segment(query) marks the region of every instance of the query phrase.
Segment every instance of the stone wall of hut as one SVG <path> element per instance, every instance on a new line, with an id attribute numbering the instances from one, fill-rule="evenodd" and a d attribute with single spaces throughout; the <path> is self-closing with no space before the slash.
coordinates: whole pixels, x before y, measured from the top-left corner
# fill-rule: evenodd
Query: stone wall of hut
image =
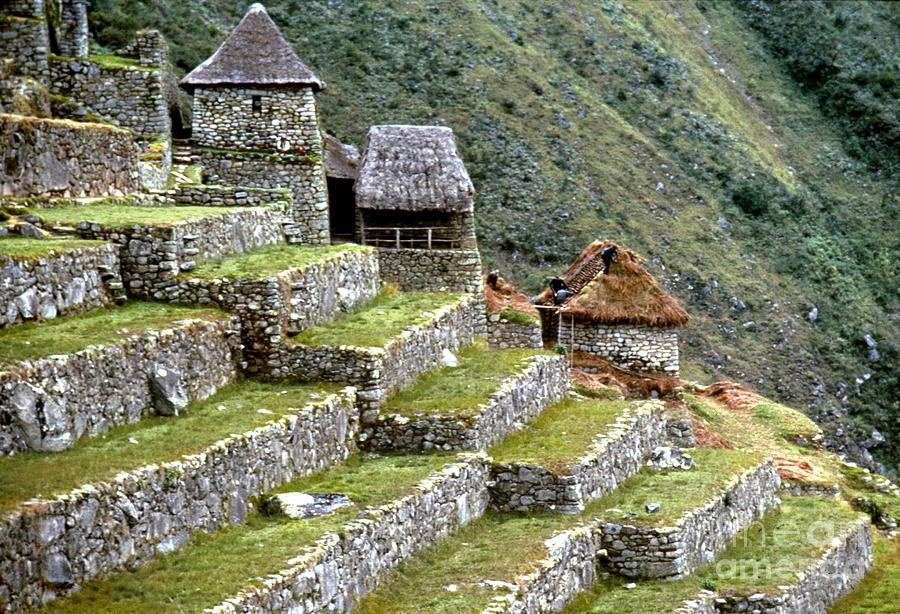
<path id="1" fill-rule="evenodd" d="M 678 377 L 679 373 L 679 358 L 677 334 L 675 328 L 662 328 L 640 327 L 628 325 L 606 325 L 574 321 L 563 313 L 559 326 L 559 342 L 571 347 L 574 351 L 578 351 L 596 355 L 606 359 L 618 366 L 629 370 L 659 372 Z"/>

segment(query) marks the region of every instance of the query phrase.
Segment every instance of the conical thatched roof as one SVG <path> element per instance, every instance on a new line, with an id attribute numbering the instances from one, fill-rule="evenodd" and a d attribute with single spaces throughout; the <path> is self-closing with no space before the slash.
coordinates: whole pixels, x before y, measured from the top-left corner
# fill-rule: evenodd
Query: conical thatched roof
<path id="1" fill-rule="evenodd" d="M 642 265 L 643 259 L 634 252 L 609 242 L 597 240 L 591 243 L 560 277 L 575 294 L 560 307 L 561 314 L 574 316 L 576 320 L 604 324 L 627 324 L 640 326 L 663 327 L 684 326 L 690 318 L 686 311 L 668 294 Z M 608 273 L 601 273 L 603 268 L 601 254 L 606 247 L 617 247 L 618 255 L 616 261 L 612 263 Z M 537 299 L 537 304 L 553 305 L 552 291 L 548 288 Z"/>
<path id="2" fill-rule="evenodd" d="M 464 165 L 458 154 L 452 129 L 433 126 L 381 125 L 371 127 L 368 133 L 356 184 L 357 206 L 361 208 L 417 211 L 426 209 L 465 212 L 473 210 L 474 188 Z"/>
<path id="3" fill-rule="evenodd" d="M 316 92 L 326 86 L 299 58 L 284 39 L 281 33 L 261 4 L 257 3 L 251 6 L 245 16 L 231 34 L 211 57 L 198 66 L 181 81 L 180 86 L 189 92 L 198 87 L 230 86 L 237 85 L 280 86 L 311 86 Z"/>

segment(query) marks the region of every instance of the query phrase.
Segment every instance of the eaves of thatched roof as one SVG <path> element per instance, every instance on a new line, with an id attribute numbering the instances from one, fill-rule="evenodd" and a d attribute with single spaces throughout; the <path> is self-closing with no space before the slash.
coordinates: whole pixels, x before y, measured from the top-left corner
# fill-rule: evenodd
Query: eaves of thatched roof
<path id="1" fill-rule="evenodd" d="M 415 211 L 426 210 L 439 210 L 461 212 L 473 211 L 474 188 L 458 152 L 452 129 L 435 126 L 381 125 L 371 127 L 368 133 L 355 189 L 358 207 L 368 209 Z"/>
<path id="2" fill-rule="evenodd" d="M 593 241 L 560 277 L 575 294 L 560 307 L 560 313 L 572 317 L 577 321 L 612 325 L 616 324 L 655 327 L 673 327 L 686 325 L 690 318 L 686 311 L 666 292 L 649 272 L 642 266 L 643 260 L 635 253 L 608 241 Z M 601 257 L 603 250 L 610 246 L 618 248 L 618 255 L 607 273 L 602 272 L 603 267 Z M 546 289 L 535 302 L 541 305 L 553 305 L 552 290 Z"/>
<path id="3" fill-rule="evenodd" d="M 323 132 L 324 164 L 327 177 L 346 179 L 356 179 L 359 172 L 360 155 L 358 149 L 351 145 L 345 144 L 330 134 Z"/>
<path id="4" fill-rule="evenodd" d="M 326 86 L 297 55 L 285 40 L 278 28 L 270 18 L 263 5 L 257 3 L 252 5 L 240 23 L 212 56 L 194 69 L 180 82 L 180 86 L 189 92 L 199 87 L 242 86 L 310 86 L 317 92 Z"/>

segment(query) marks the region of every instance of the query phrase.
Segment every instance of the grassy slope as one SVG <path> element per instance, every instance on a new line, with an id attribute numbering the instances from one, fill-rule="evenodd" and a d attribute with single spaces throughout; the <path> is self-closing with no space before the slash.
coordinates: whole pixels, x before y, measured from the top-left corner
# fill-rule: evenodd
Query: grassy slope
<path id="1" fill-rule="evenodd" d="M 847 156 L 843 124 L 822 113 L 816 95 L 801 88 L 767 44 L 765 31 L 751 30 L 742 7 L 723 2 L 569 1 L 564 4 L 471 0 L 436 5 L 418 0 L 402 3 L 279 0 L 268 3 L 268 10 L 300 54 L 330 85 L 319 97 L 324 128 L 349 142 L 361 144 L 368 126 L 377 123 L 438 123 L 453 126 L 478 192 L 478 229 L 487 266 L 503 268 L 534 291 L 549 270 L 557 271 L 598 233 L 637 249 L 695 316 L 685 341 L 686 374 L 703 379 L 724 375 L 752 383 L 771 396 L 798 404 L 832 405 L 850 389 L 845 402 L 885 432 L 896 433 L 897 377 L 888 366 L 896 360 L 900 334 L 889 314 L 898 312 L 898 263 L 888 255 L 898 246 L 897 196 L 890 183 Z M 129 10 L 121 0 L 93 3 L 95 29 L 109 44 L 140 15 L 143 25 L 159 27 L 175 42 L 173 56 L 181 69 L 193 68 L 233 26 L 244 6 L 220 2 L 179 4 L 176 19 L 155 3 L 136 1 L 145 11 Z M 850 4 L 853 20 L 843 34 L 851 46 L 867 36 L 853 21 L 881 20 L 878 32 L 893 32 L 889 8 Z M 882 360 L 870 362 L 863 335 L 874 334 Z M 873 375 L 856 396 L 852 381 L 865 373 Z M 880 44 L 893 51 L 897 37 L 882 36 Z M 805 315 L 814 305 L 820 315 L 814 324 Z"/>

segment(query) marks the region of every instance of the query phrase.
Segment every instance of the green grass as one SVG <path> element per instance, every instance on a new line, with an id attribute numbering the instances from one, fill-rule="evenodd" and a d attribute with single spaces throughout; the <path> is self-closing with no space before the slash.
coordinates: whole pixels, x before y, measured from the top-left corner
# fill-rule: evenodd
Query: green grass
<path id="1" fill-rule="evenodd" d="M 48 496 L 69 491 L 82 484 L 111 479 L 119 472 L 138 468 L 147 464 L 177 460 L 184 455 L 200 452 L 207 446 L 234 433 L 243 433 L 289 413 L 291 409 L 305 406 L 316 394 L 320 396 L 335 391 L 338 386 L 322 383 L 308 384 L 266 383 L 254 381 L 244 381 L 224 388 L 206 400 L 193 402 L 178 418 L 150 417 L 133 424 L 116 427 L 95 437 L 80 439 L 73 448 L 56 454 L 26 453 L 0 459 L 0 513 L 12 509 L 17 503 L 38 495 Z M 273 413 L 259 413 L 260 408 Z"/>
<path id="2" fill-rule="evenodd" d="M 349 495 L 357 505 L 340 509 L 333 515 L 305 520 L 288 520 L 251 514 L 243 525 L 228 527 L 213 534 L 198 534 L 184 549 L 157 559 L 133 572 L 112 574 L 107 580 L 87 583 L 82 591 L 69 598 L 53 602 L 42 610 L 49 613 L 144 614 L 200 612 L 203 608 L 215 605 L 257 579 L 290 567 L 290 562 L 325 531 L 339 531 L 345 522 L 356 517 L 360 507 L 384 504 L 412 492 L 414 484 L 455 457 L 447 455 L 389 456 L 364 462 L 357 456 L 350 459 L 347 464 L 331 472 L 300 479 L 279 489 L 310 492 L 339 492 Z"/>
<path id="3" fill-rule="evenodd" d="M 460 363 L 457 367 L 445 367 L 422 374 L 414 384 L 392 395 L 382 407 L 382 412 L 407 414 L 447 412 L 457 414 L 476 409 L 478 405 L 487 402 L 502 380 L 520 372 L 534 356 L 547 353 L 538 350 L 522 349 L 488 350 L 483 342 L 457 352 Z"/>
<path id="4" fill-rule="evenodd" d="M 13 256 L 27 258 L 46 256 L 54 252 L 63 252 L 75 250 L 82 248 L 103 245 L 104 241 L 92 241 L 73 239 L 37 239 L 22 237 L 13 237 L 8 236 L 0 238 L 0 256 Z"/>
<path id="5" fill-rule="evenodd" d="M 425 322 L 429 319 L 428 313 L 457 301 L 460 295 L 421 292 L 399 293 L 391 288 L 386 288 L 372 300 L 336 317 L 327 323 L 307 329 L 292 339 L 298 343 L 313 346 L 353 345 L 363 347 L 382 347 L 391 339 L 400 334 L 403 330 Z"/>
<path id="6" fill-rule="evenodd" d="M 111 54 L 100 54 L 96 55 L 90 55 L 88 59 L 106 68 L 121 69 L 135 69 L 146 72 L 153 72 L 157 69 L 150 67 L 142 66 L 137 59 L 118 56 Z"/>
<path id="7" fill-rule="evenodd" d="M 770 426 L 778 437 L 792 439 L 799 436 L 811 438 L 821 431 L 819 427 L 810 419 L 800 412 L 776 403 L 764 403 L 750 409 L 757 421 Z"/>
<path id="8" fill-rule="evenodd" d="M 873 537 L 874 555 L 874 566 L 855 590 L 829 610 L 829 614 L 894 614 L 897 610 L 896 596 L 900 593 L 900 545 L 897 538 L 889 539 L 876 532 Z"/>
<path id="9" fill-rule="evenodd" d="M 317 246 L 303 246 L 279 244 L 263 246 L 246 253 L 229 255 L 218 259 L 203 261 L 192 271 L 181 276 L 185 277 L 207 279 L 249 277 L 267 277 L 291 268 L 303 267 L 342 252 L 363 249 L 359 246 L 351 245 Z"/>
<path id="10" fill-rule="evenodd" d="M 16 361 L 36 358 L 57 354 L 69 354 L 96 344 L 113 344 L 129 334 L 170 327 L 174 321 L 189 319 L 215 320 L 226 316 L 216 309 L 179 306 L 149 302 L 131 301 L 122 306 L 97 309 L 78 315 L 57 318 L 41 324 L 29 323 L 0 330 L 0 365 Z"/>
<path id="11" fill-rule="evenodd" d="M 36 213 L 43 219 L 73 225 L 86 220 L 109 226 L 155 225 L 168 224 L 195 219 L 212 217 L 234 211 L 234 208 L 222 207 L 190 207 L 174 206 L 146 207 L 114 203 L 99 203 L 73 206 L 67 206 L 41 210 Z"/>
<path id="12" fill-rule="evenodd" d="M 490 450 L 490 455 L 498 462 L 523 462 L 548 467 L 564 468 L 573 465 L 577 458 L 584 455 L 595 436 L 607 432 L 609 426 L 631 405 L 629 401 L 575 400 L 564 400 L 547 408 L 523 429 L 505 438 L 501 443 Z"/>
<path id="13" fill-rule="evenodd" d="M 697 449 L 690 452 L 697 465 L 689 471 L 672 470 L 659 472 L 646 468 L 627 479 L 612 492 L 589 504 L 587 510 L 598 516 L 619 520 L 627 514 L 629 523 L 658 526 L 673 522 L 687 512 L 705 504 L 707 500 L 720 493 L 728 481 L 737 474 L 759 463 L 760 458 L 733 450 L 707 449 Z M 645 504 L 651 502 L 660 503 L 660 511 L 651 514 L 645 511 Z M 610 509 L 616 509 L 622 512 L 606 512 Z"/>
<path id="14" fill-rule="evenodd" d="M 526 325 L 534 324 L 539 322 L 538 316 L 534 314 L 524 312 L 510 308 L 506 308 L 498 312 L 501 321 L 506 321 L 512 323 Z"/>

